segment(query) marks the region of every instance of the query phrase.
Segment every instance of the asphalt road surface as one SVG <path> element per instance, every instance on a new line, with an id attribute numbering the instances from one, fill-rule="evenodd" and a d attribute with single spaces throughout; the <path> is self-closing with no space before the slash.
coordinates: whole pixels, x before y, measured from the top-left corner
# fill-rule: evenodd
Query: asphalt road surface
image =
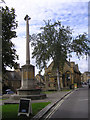
<path id="1" fill-rule="evenodd" d="M 80 88 L 76 91 L 75 91 L 71 94 L 65 98 L 60 102 L 58 104 L 47 116 L 46 118 L 88 118 L 88 86 L 84 86 L 83 88 Z"/>

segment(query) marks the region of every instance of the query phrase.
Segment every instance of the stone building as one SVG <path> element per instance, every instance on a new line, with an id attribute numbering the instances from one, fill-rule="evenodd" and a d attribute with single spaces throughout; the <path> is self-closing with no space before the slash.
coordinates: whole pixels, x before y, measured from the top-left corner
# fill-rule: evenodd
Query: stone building
<path id="1" fill-rule="evenodd" d="M 75 64 L 75 62 L 66 61 L 64 65 L 63 72 L 59 71 L 60 73 L 60 88 L 63 89 L 69 88 L 73 88 L 75 83 L 78 85 L 76 86 L 80 86 L 81 84 L 81 74 L 78 67 L 78 64 Z M 45 82 L 45 90 L 58 90 L 57 79 L 57 74 L 56 70 L 53 70 L 53 61 L 46 69 L 45 67 L 45 72 L 44 76 Z"/>
<path id="2" fill-rule="evenodd" d="M 17 71 L 7 71 L 5 75 L 5 79 L 4 79 L 2 87 L 4 92 L 5 92 L 6 89 L 10 89 L 15 92 L 16 92 L 17 89 L 20 88 L 21 84 L 21 71 L 19 70 Z"/>
<path id="3" fill-rule="evenodd" d="M 89 78 L 90 80 L 90 72 L 88 71 L 84 72 L 82 75 L 82 80 L 81 78 L 82 82 L 87 82 L 88 80 Z"/>
<path id="4" fill-rule="evenodd" d="M 43 90 L 45 89 L 45 84 L 44 75 L 43 77 L 40 73 L 35 76 L 35 77 L 39 88 Z"/>
<path id="5" fill-rule="evenodd" d="M 76 85 L 80 86 L 81 82 L 81 74 L 80 72 L 77 64 L 75 64 L 75 62 L 66 61 L 63 69 L 63 72 L 59 71 L 60 73 L 60 88 L 64 89 L 73 87 L 75 82 L 76 83 L 78 84 Z M 49 66 L 45 68 L 45 72 L 43 77 L 40 73 L 38 74 L 37 74 L 35 78 L 37 82 L 38 88 L 41 88 L 43 90 L 58 90 L 57 79 L 57 74 L 56 70 L 51 69 L 53 68 L 53 61 Z M 5 86 L 5 89 L 9 89 L 8 88 L 14 91 L 15 91 L 19 88 L 21 87 L 21 71 L 19 68 L 18 70 L 12 71 L 7 71 L 6 76 L 7 76 L 4 81 L 3 85 L 3 89 Z M 88 72 L 84 73 L 87 74 L 87 73 Z M 84 79 L 86 79 L 85 76 Z"/>

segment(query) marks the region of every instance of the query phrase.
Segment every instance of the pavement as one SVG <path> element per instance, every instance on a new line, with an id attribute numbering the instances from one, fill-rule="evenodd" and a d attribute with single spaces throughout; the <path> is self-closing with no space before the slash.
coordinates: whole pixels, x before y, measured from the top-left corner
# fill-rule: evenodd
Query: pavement
<path id="1" fill-rule="evenodd" d="M 73 90 L 72 90 L 68 92 L 59 91 L 55 93 L 50 94 L 50 96 L 48 93 L 47 98 L 49 102 L 50 100 L 51 104 L 48 105 L 35 115 L 31 120 L 36 120 L 34 119 L 41 120 L 42 119 L 44 115 L 45 115 L 49 112 L 52 107 L 53 107 L 59 102 L 66 96 L 71 93 L 75 91 Z M 75 90 L 77 90 L 76 88 Z"/>
<path id="2" fill-rule="evenodd" d="M 32 119 L 32 120 L 36 119 L 39 120 L 40 119 L 53 107 L 61 100 L 66 96 L 75 90 L 69 90 L 71 91 L 59 91 L 48 94 L 47 93 L 47 97 L 45 99 L 39 100 L 31 100 L 31 103 L 35 103 L 44 102 L 50 102 L 52 103 L 48 105 L 34 116 Z M 6 95 L 6 97 L 4 94 L 3 98 L 9 98 L 9 99 L 3 100 L 1 103 L 0 101 L 1 104 L 0 105 L 3 104 L 1 105 L 6 104 L 19 104 L 19 100 L 14 100 L 10 99 L 9 96 L 10 98 L 10 95 Z M 76 90 L 78 89 L 74 89 Z"/>

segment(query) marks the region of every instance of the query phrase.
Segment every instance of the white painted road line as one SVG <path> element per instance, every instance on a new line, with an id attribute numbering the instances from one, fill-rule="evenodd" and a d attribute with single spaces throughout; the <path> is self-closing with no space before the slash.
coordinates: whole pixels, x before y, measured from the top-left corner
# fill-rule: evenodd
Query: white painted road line
<path id="1" fill-rule="evenodd" d="M 49 119 L 58 109 L 64 101 L 65 100 L 61 100 L 53 109 L 48 115 L 46 118 L 47 119 Z"/>
<path id="2" fill-rule="evenodd" d="M 53 109 L 54 110 L 50 110 L 52 111 L 47 115 L 45 119 L 47 119 L 51 118 L 51 117 L 58 109 L 62 104 L 66 98 L 67 98 L 75 91 L 72 92 L 66 96 L 63 98 L 65 99 L 63 99 L 58 103 L 57 104 Z"/>

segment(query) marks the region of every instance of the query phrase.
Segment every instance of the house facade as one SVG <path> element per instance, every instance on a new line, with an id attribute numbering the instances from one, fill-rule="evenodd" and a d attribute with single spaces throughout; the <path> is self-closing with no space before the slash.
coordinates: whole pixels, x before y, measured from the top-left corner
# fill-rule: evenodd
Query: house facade
<path id="1" fill-rule="evenodd" d="M 75 64 L 75 62 L 66 61 L 64 65 L 63 71 L 61 71 L 63 72 L 59 71 L 60 75 L 59 77 L 60 81 L 59 80 L 60 86 L 60 88 L 63 89 L 70 88 L 74 88 L 74 85 L 77 84 L 78 88 L 81 84 L 81 73 L 80 72 L 77 64 Z M 57 75 L 57 71 L 54 69 L 53 71 L 53 61 L 49 66 L 45 68 L 45 72 L 44 76 L 45 82 L 45 90 L 58 90 Z"/>
<path id="2" fill-rule="evenodd" d="M 88 71 L 87 71 L 83 73 L 82 76 L 81 81 L 83 82 L 87 82 L 88 80 L 89 78 L 90 80 L 90 72 Z"/>
<path id="3" fill-rule="evenodd" d="M 10 89 L 15 92 L 16 92 L 17 89 L 21 87 L 21 71 L 19 70 L 17 71 L 7 71 L 5 75 L 6 76 L 3 82 L 2 87 L 3 91 L 7 90 L 5 89 Z"/>

